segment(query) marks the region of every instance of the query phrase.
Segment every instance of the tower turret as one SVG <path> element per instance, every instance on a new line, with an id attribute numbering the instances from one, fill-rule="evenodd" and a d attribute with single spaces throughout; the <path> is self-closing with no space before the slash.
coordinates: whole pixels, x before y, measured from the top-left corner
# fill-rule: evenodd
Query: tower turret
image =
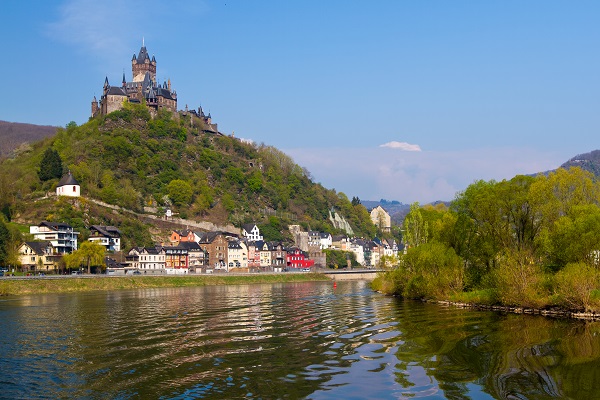
<path id="1" fill-rule="evenodd" d="M 142 82 L 147 71 L 149 72 L 152 80 L 155 81 L 156 79 L 156 65 L 157 65 L 154 55 L 151 60 L 144 44 L 142 46 L 137 56 L 132 59 L 132 73 L 134 82 Z"/>

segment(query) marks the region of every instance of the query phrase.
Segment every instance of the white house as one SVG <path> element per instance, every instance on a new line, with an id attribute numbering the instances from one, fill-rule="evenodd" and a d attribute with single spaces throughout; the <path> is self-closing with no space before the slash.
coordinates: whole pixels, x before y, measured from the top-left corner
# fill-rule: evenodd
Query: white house
<path id="1" fill-rule="evenodd" d="M 88 241 L 97 243 L 105 247 L 107 251 L 114 252 L 120 251 L 120 243 L 121 233 L 116 227 L 112 226 L 107 226 L 93 225 L 89 228 L 91 232 Z"/>
<path id="2" fill-rule="evenodd" d="M 248 249 L 245 243 L 237 240 L 229 240 L 228 243 L 228 249 L 227 253 L 228 261 L 228 270 L 232 268 L 241 268 L 245 269 L 248 268 Z"/>
<path id="3" fill-rule="evenodd" d="M 247 240 L 252 241 L 262 241 L 263 237 L 260 233 L 259 229 L 256 224 L 244 224 L 242 227 L 242 234 Z"/>
<path id="4" fill-rule="evenodd" d="M 322 232 L 319 234 L 320 238 L 319 242 L 320 244 L 320 248 L 323 249 L 327 249 L 331 247 L 332 245 L 332 235 L 328 233 L 324 233 Z"/>
<path id="5" fill-rule="evenodd" d="M 377 207 L 373 208 L 370 212 L 370 216 L 372 221 L 381 231 L 386 232 L 390 232 L 391 228 L 391 218 L 389 214 L 382 207 L 378 205 Z"/>
<path id="6" fill-rule="evenodd" d="M 71 253 L 77 249 L 77 239 L 79 232 L 74 231 L 72 226 L 65 223 L 57 223 L 44 221 L 36 226 L 30 226 L 30 232 L 34 237 L 35 240 L 42 241 L 49 241 L 52 245 L 56 253 L 61 254 Z"/>
<path id="7" fill-rule="evenodd" d="M 80 197 L 80 185 L 76 179 L 72 175 L 70 171 L 62 177 L 57 186 L 56 191 L 56 195 L 59 196 Z"/>
<path id="8" fill-rule="evenodd" d="M 160 270 L 164 271 L 166 267 L 166 253 L 163 247 L 151 247 L 147 248 L 143 248 L 132 248 L 126 256 L 126 262 L 128 265 L 127 269 L 140 270 Z"/>

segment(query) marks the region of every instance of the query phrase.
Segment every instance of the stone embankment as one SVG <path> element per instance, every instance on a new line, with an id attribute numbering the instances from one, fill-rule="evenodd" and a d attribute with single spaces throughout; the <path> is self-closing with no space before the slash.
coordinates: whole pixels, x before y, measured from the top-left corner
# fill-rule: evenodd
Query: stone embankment
<path id="1" fill-rule="evenodd" d="M 489 305 L 462 303 L 449 301 L 429 300 L 427 301 L 441 305 L 452 306 L 462 308 L 469 308 L 479 310 L 487 310 L 508 313 L 521 314 L 538 315 L 556 318 L 568 318 L 585 320 L 590 321 L 600 321 L 600 313 L 588 312 L 582 312 L 554 309 L 542 309 L 494 305 L 493 306 Z"/>

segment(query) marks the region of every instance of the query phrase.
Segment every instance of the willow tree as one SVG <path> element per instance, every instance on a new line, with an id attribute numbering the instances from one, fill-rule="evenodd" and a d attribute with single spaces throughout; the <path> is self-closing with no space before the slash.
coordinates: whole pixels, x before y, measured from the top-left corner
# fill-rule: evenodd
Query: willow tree
<path id="1" fill-rule="evenodd" d="M 404 223 L 404 238 L 407 245 L 411 247 L 415 247 L 421 244 L 427 243 L 428 237 L 428 222 L 424 220 L 421 212 L 421 208 L 418 202 L 416 202 L 411 204 L 409 212 L 405 218 Z"/>

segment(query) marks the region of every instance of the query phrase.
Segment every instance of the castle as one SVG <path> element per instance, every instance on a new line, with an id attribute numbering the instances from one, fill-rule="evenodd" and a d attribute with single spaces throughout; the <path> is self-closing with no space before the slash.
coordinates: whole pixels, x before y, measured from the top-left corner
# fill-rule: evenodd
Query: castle
<path id="1" fill-rule="evenodd" d="M 132 60 L 132 70 L 133 82 L 126 82 L 124 72 L 121 86 L 110 86 L 107 76 L 104 83 L 103 92 L 99 102 L 94 95 L 91 107 L 91 116 L 106 115 L 123 107 L 124 100 L 134 103 L 145 103 L 153 116 L 160 109 L 165 109 L 173 112 L 177 111 L 177 93 L 172 89 L 170 80 L 160 85 L 156 80 L 156 67 L 157 65 L 155 57 L 150 58 L 144 43 L 137 56 L 134 54 Z"/>

